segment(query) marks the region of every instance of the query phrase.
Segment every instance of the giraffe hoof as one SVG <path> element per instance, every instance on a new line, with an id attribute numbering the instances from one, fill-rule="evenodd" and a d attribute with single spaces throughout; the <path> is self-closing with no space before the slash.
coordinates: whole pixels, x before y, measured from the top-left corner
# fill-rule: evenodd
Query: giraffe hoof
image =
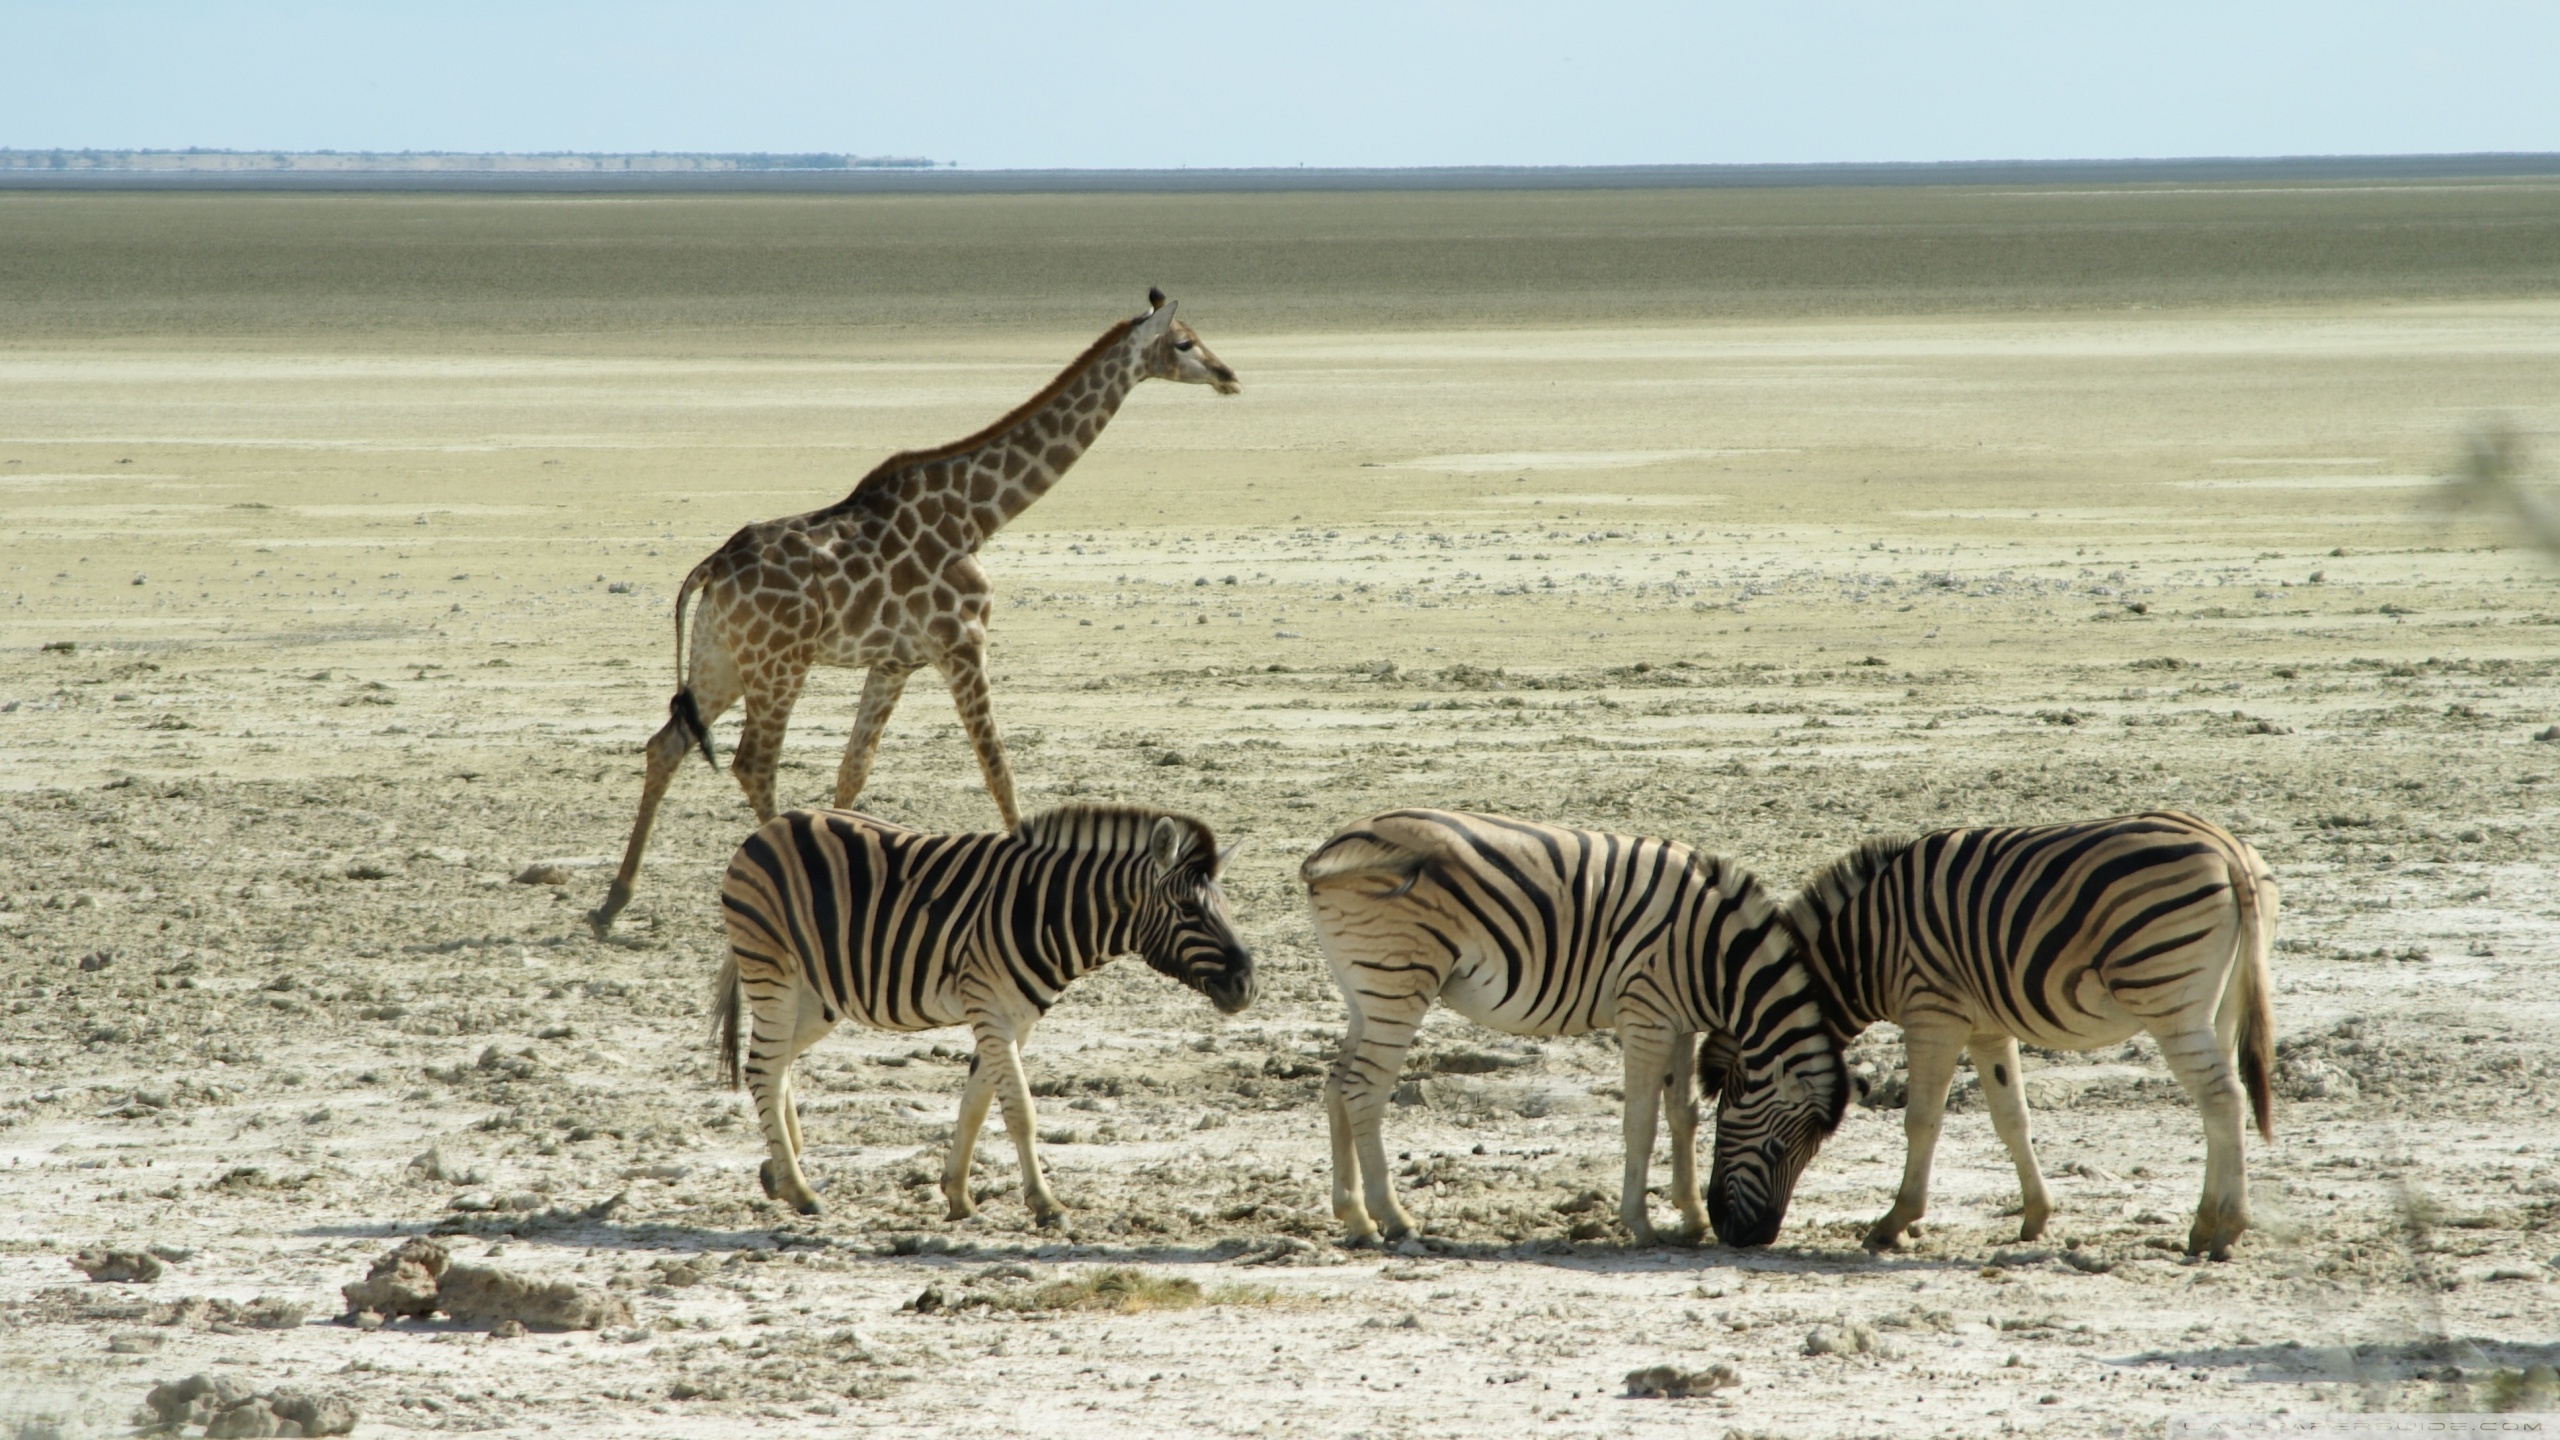
<path id="1" fill-rule="evenodd" d="M 608 939 L 615 917 L 600 907 L 589 912 L 585 917 L 595 939 L 600 941 Z"/>

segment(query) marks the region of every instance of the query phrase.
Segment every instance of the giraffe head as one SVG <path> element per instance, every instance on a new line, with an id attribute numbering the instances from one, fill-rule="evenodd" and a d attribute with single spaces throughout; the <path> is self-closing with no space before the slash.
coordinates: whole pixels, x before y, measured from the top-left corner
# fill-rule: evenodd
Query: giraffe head
<path id="1" fill-rule="evenodd" d="M 1176 303 L 1166 298 L 1158 288 L 1149 290 L 1150 312 L 1139 320 L 1132 334 L 1147 378 L 1209 385 L 1222 396 L 1238 393 L 1241 387 L 1233 371 L 1214 356 L 1190 327 L 1174 318 Z"/>

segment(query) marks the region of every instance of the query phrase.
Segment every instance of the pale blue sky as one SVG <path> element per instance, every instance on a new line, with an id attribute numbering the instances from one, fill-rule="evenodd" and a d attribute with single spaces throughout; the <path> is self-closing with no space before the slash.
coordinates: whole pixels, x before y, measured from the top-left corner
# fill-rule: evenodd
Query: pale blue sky
<path id="1" fill-rule="evenodd" d="M 586 0 L 426 3 L 0 3 L 0 146 L 509 150 L 820 150 L 923 155 L 973 168 L 1778 162 L 2560 150 L 2560 3 L 2286 4 L 1553 3 L 1138 3 L 680 4 Z"/>

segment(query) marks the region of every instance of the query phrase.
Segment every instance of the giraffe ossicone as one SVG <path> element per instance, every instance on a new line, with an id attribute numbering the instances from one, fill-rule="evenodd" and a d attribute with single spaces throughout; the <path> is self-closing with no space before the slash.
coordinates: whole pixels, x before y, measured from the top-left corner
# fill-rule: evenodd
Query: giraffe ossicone
<path id="1" fill-rule="evenodd" d="M 731 768 L 760 822 L 775 815 L 775 770 L 792 706 L 815 665 L 868 668 L 833 799 L 850 808 L 864 787 L 882 731 L 912 672 L 929 665 L 943 676 L 1005 827 L 1019 823 L 1012 777 L 989 705 L 984 656 L 992 590 L 975 557 L 985 540 L 1046 492 L 1098 437 L 1132 389 L 1149 378 L 1207 385 L 1222 395 L 1241 390 L 1235 375 L 1174 314 L 1176 304 L 1151 287 L 1148 311 L 1113 326 L 1029 400 L 973 436 L 936 448 L 892 455 L 833 506 L 743 528 L 687 574 L 675 604 L 677 685 L 667 721 L 647 744 L 643 794 L 618 875 L 589 922 L 601 939 L 630 899 L 658 804 L 689 749 L 715 764 L 708 727 L 736 703 L 746 708 Z"/>

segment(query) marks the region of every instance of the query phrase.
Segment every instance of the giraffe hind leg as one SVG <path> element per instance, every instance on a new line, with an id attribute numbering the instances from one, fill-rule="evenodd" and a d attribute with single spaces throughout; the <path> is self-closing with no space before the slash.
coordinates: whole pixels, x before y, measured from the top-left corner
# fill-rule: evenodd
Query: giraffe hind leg
<path id="1" fill-rule="evenodd" d="M 603 902 L 586 916 L 596 939 L 603 940 L 631 898 L 657 811 L 675 774 L 681 769 L 692 742 L 709 755 L 709 723 L 736 701 L 736 691 L 715 684 L 687 685 L 671 703 L 671 716 L 645 746 L 646 769 L 641 799 L 621 864 Z"/>
<path id="2" fill-rule="evenodd" d="M 868 671 L 853 727 L 840 767 L 833 798 L 835 807 L 852 809 L 864 789 L 885 725 L 899 700 L 910 671 L 885 661 L 873 664 Z"/>
<path id="3" fill-rule="evenodd" d="M 775 677 L 746 693 L 744 722 L 730 767 L 760 823 L 770 820 L 778 813 L 775 790 L 780 753 L 791 711 L 807 675 L 804 667 Z"/>

